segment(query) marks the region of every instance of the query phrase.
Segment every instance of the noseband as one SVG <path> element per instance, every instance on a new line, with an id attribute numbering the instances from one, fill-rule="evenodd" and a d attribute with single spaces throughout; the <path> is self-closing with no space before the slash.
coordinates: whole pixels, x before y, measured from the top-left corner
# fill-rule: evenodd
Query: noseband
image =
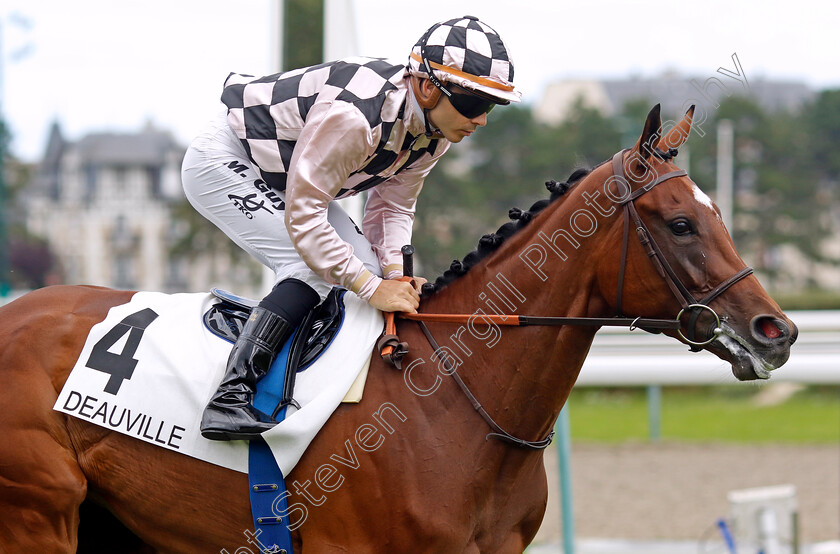
<path id="1" fill-rule="evenodd" d="M 753 273 L 753 268 L 746 267 L 722 282 L 703 298 L 698 301 L 682 282 L 665 257 L 646 225 L 641 219 L 635 206 L 634 201 L 660 184 L 670 179 L 687 175 L 686 170 L 675 170 L 656 177 L 652 183 L 641 186 L 631 193 L 620 203 L 624 213 L 624 224 L 616 305 L 617 315 L 622 315 L 622 300 L 631 221 L 635 230 L 637 237 L 656 268 L 682 307 L 675 320 L 680 321 L 684 313 L 690 313 L 686 336 L 679 327 L 676 333 L 690 344 L 692 351 L 699 351 L 701 347 L 714 341 L 722 333 L 719 316 L 709 305 L 714 299 L 743 278 Z M 695 333 L 697 321 L 704 310 L 709 311 L 716 321 L 711 337 L 705 340 L 697 340 Z M 628 191 L 632 191 L 631 182 L 626 176 L 624 170 L 624 157 L 626 149 L 614 155 L 611 161 L 614 177 Z"/>

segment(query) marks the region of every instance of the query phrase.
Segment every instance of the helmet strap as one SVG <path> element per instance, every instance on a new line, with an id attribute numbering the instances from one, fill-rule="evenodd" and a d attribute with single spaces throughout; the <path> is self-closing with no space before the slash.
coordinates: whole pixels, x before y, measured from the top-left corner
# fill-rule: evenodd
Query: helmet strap
<path id="1" fill-rule="evenodd" d="M 435 139 L 440 139 L 445 137 L 440 130 L 432 127 L 429 116 L 429 112 L 428 108 L 423 110 L 424 118 L 425 132 L 425 136 Z"/>
<path id="2" fill-rule="evenodd" d="M 428 80 L 433 84 L 438 92 L 435 98 L 435 105 L 440 97 L 441 93 L 449 97 L 451 96 L 451 92 L 446 89 L 443 84 L 434 73 L 427 56 L 426 49 L 428 40 L 435 29 L 441 26 L 439 22 L 430 28 L 419 41 L 420 49 L 420 56 L 427 75 Z M 434 106 L 433 104 L 429 109 Z"/>

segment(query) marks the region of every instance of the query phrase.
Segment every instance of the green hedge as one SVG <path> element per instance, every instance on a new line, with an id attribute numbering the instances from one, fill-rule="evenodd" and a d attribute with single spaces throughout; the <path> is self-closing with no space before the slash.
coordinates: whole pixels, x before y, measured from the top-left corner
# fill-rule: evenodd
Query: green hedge
<path id="1" fill-rule="evenodd" d="M 756 443 L 840 444 L 840 387 L 834 386 L 805 387 L 780 403 L 768 406 L 758 404 L 761 392 L 767 385 L 758 386 L 745 384 L 715 387 L 666 387 L 662 388 L 661 440 L 688 441 L 710 441 Z M 648 407 L 645 389 L 636 388 L 606 389 L 579 388 L 573 391 L 568 403 L 572 441 L 622 442 L 649 440 Z"/>

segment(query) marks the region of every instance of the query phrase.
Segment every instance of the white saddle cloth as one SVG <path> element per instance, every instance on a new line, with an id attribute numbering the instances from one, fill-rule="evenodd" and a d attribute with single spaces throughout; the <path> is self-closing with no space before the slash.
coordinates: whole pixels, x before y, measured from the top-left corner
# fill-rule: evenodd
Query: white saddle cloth
<path id="1" fill-rule="evenodd" d="M 246 474 L 248 465 L 248 446 L 246 441 L 223 442 L 206 440 L 200 435 L 199 426 L 203 410 L 221 380 L 232 344 L 207 330 L 201 318 L 216 300 L 210 293 L 172 294 L 137 292 L 128 303 L 111 308 L 105 320 L 92 328 L 80 355 L 54 406 L 56 410 L 126 435 Z M 294 397 L 302 409 L 289 408 L 286 419 L 263 435 L 284 475 L 288 475 L 323 425 L 352 388 L 357 389 L 357 378 L 363 383 L 375 343 L 383 328 L 382 314 L 350 292 L 344 295 L 346 311 L 342 327 L 329 349 L 305 371 L 297 375 Z"/>

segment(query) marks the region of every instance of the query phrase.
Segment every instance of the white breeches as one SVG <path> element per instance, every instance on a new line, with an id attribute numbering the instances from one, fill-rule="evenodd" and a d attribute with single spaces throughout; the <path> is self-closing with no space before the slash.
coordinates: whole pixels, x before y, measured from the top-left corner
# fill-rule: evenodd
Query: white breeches
<path id="1" fill-rule="evenodd" d="M 240 141 L 229 127 L 223 113 L 212 121 L 210 126 L 192 142 L 186 153 L 182 168 L 182 180 L 186 197 L 199 213 L 212 222 L 237 244 L 260 262 L 274 271 L 277 282 L 290 278 L 296 278 L 310 285 L 324 299 L 333 286 L 311 271 L 297 252 L 286 229 L 284 194 L 267 187 L 253 168 Z M 383 275 L 378 260 L 369 243 L 350 217 L 337 203 L 333 202 L 328 207 L 328 220 L 342 239 L 353 247 L 355 256 L 361 260 L 369 270 L 379 276 Z"/>

